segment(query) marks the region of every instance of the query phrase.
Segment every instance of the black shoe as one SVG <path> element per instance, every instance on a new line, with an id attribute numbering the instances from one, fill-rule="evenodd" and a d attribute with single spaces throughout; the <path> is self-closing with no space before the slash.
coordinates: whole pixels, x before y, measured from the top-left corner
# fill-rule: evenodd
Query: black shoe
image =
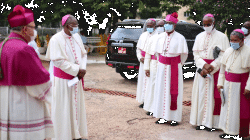
<path id="1" fill-rule="evenodd" d="M 143 108 L 144 107 L 144 103 L 140 105 L 139 104 L 139 108 Z"/>
<path id="2" fill-rule="evenodd" d="M 224 137 L 229 136 L 230 136 L 230 135 L 225 133 L 218 136 L 223 139 L 229 139 Z"/>
<path id="3" fill-rule="evenodd" d="M 152 112 L 147 112 L 146 114 L 150 116 L 154 115 L 153 114 Z"/>
<path id="4" fill-rule="evenodd" d="M 204 130 L 205 128 L 205 127 L 201 125 L 202 126 L 196 126 L 196 130 Z"/>
<path id="5" fill-rule="evenodd" d="M 211 132 L 216 130 L 218 129 L 205 127 L 205 130 Z"/>
<path id="6" fill-rule="evenodd" d="M 169 124 L 172 126 L 176 126 L 180 124 L 179 123 L 175 121 L 173 121 Z"/>
<path id="7" fill-rule="evenodd" d="M 161 118 L 154 123 L 159 124 L 163 124 L 167 122 L 165 119 L 161 119 Z"/>

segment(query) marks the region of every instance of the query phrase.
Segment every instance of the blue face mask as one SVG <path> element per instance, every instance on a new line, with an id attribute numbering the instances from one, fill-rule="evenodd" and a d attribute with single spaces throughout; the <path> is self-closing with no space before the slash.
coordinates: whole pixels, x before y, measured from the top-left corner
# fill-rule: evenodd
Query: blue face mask
<path id="1" fill-rule="evenodd" d="M 164 27 L 166 32 L 170 32 L 173 31 L 173 24 L 164 24 Z"/>
<path id="2" fill-rule="evenodd" d="M 245 35 L 248 34 L 248 29 L 244 27 L 241 28 L 241 29 L 244 33 Z"/>
<path id="3" fill-rule="evenodd" d="M 164 31 L 164 27 L 158 27 L 157 30 L 158 33 L 163 33 Z"/>
<path id="4" fill-rule="evenodd" d="M 78 29 L 79 31 L 78 27 L 72 27 L 73 29 L 73 31 L 70 31 L 71 35 L 76 34 L 74 33 L 78 33 Z"/>
<path id="5" fill-rule="evenodd" d="M 147 28 L 147 30 L 150 34 L 151 33 L 154 31 L 154 28 Z"/>
<path id="6" fill-rule="evenodd" d="M 230 42 L 231 47 L 235 50 L 239 49 L 240 47 L 239 43 L 232 43 Z"/>

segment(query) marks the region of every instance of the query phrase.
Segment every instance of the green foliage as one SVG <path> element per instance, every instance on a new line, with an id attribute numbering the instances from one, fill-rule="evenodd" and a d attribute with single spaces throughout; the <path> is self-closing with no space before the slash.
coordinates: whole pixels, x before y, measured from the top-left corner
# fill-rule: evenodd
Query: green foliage
<path id="1" fill-rule="evenodd" d="M 223 32 L 227 29 L 227 33 L 230 34 L 233 30 L 237 28 L 241 28 L 242 24 L 243 23 L 247 20 L 249 20 L 250 10 L 250 4 L 249 0 L 242 0 L 238 1 L 234 0 L 204 0 L 196 2 L 196 0 L 192 0 L 192 2 L 188 5 L 191 7 L 189 11 L 192 15 L 188 18 L 195 20 L 196 22 L 198 21 L 202 21 L 203 16 L 207 13 L 210 13 L 214 15 L 216 22 L 216 28 Z"/>

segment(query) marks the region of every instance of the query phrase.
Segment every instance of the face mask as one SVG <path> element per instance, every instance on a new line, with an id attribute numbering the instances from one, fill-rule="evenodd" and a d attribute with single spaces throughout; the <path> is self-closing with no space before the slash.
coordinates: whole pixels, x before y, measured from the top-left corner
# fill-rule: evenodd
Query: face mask
<path id="1" fill-rule="evenodd" d="M 78 33 L 78 27 L 72 27 L 73 29 L 73 31 L 70 31 L 71 35 L 76 34 L 74 33 Z"/>
<path id="2" fill-rule="evenodd" d="M 203 25 L 204 30 L 208 33 L 211 33 L 214 26 L 212 25 L 208 27 L 204 27 Z"/>
<path id="3" fill-rule="evenodd" d="M 37 36 L 37 31 L 36 30 L 32 30 L 34 31 L 34 35 L 29 37 L 31 38 L 31 41 L 35 40 L 35 39 Z"/>
<path id="4" fill-rule="evenodd" d="M 147 28 L 147 30 L 150 34 L 151 33 L 154 31 L 154 28 Z"/>
<path id="5" fill-rule="evenodd" d="M 248 29 L 244 27 L 241 28 L 241 29 L 244 33 L 245 35 L 248 34 Z"/>
<path id="6" fill-rule="evenodd" d="M 239 43 L 232 43 L 230 42 L 231 47 L 235 50 L 239 49 L 240 47 Z"/>
<path id="7" fill-rule="evenodd" d="M 158 27 L 157 30 L 158 33 L 160 33 L 164 32 L 164 27 Z"/>
<path id="8" fill-rule="evenodd" d="M 173 31 L 173 24 L 164 24 L 164 27 L 166 32 L 170 32 Z"/>

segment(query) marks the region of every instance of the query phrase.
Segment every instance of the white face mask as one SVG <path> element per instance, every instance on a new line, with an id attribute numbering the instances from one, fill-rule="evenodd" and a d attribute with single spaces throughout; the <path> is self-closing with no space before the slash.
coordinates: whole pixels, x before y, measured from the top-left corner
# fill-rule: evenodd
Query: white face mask
<path id="1" fill-rule="evenodd" d="M 35 39 L 37 36 L 37 31 L 36 30 L 32 30 L 34 31 L 34 35 L 29 37 L 31 38 L 31 41 L 35 40 Z"/>
<path id="2" fill-rule="evenodd" d="M 164 27 L 157 27 L 157 32 L 159 33 L 163 33 L 164 31 Z"/>
<path id="3" fill-rule="evenodd" d="M 213 29 L 214 25 L 210 25 L 212 26 L 206 27 L 203 26 L 204 29 L 207 33 L 211 33 Z"/>

